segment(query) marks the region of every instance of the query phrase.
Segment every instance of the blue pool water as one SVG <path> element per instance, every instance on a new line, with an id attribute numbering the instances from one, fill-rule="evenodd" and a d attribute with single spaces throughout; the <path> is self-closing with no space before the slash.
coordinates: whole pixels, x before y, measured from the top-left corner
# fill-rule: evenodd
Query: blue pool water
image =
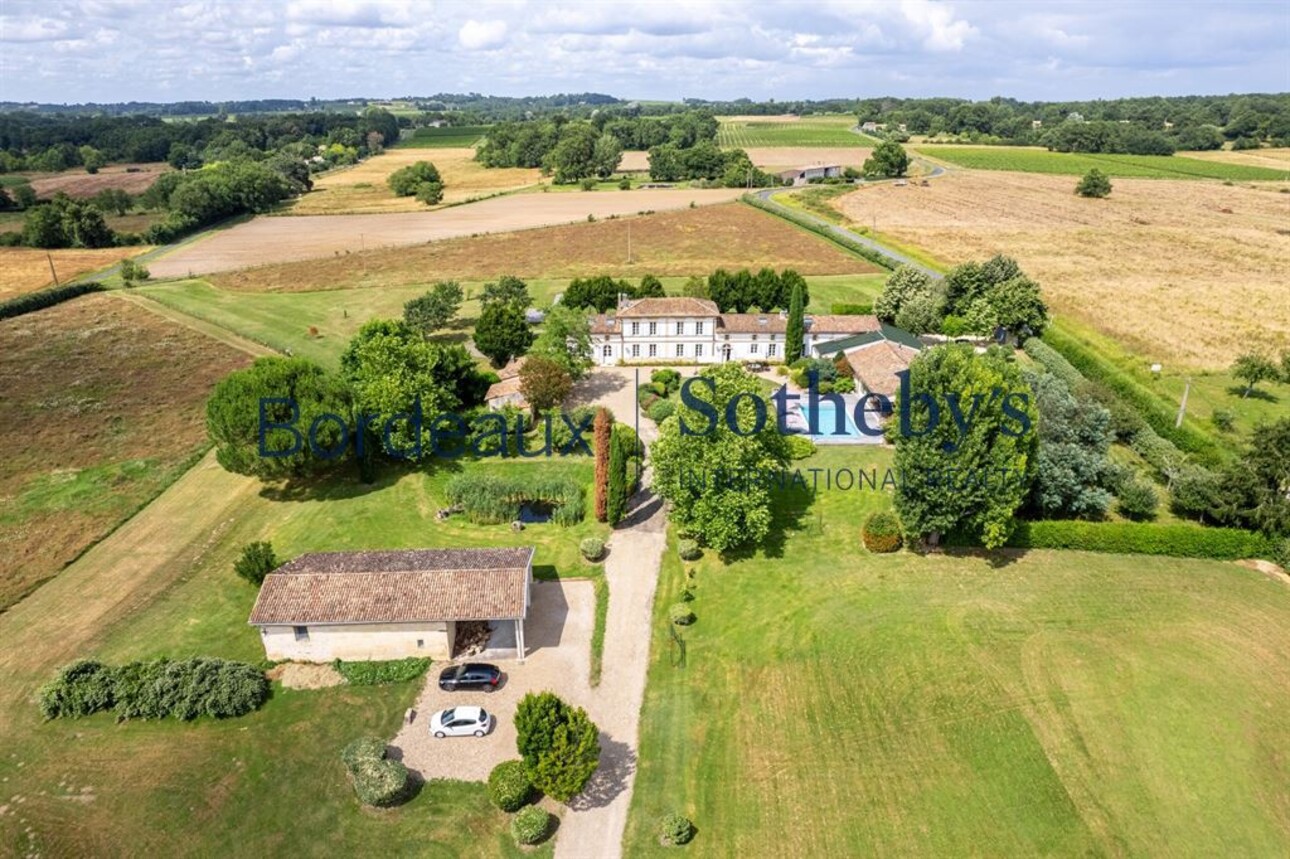
<path id="1" fill-rule="evenodd" d="M 844 420 L 844 433 L 837 433 L 835 404 L 828 401 L 822 401 L 817 404 L 818 412 L 818 422 L 816 426 L 820 433 L 810 436 L 815 439 L 837 439 L 862 437 L 863 435 L 855 423 L 853 417 L 848 409 L 843 408 Z M 811 412 L 809 405 L 803 404 L 801 408 L 802 417 L 809 431 L 811 426 Z"/>

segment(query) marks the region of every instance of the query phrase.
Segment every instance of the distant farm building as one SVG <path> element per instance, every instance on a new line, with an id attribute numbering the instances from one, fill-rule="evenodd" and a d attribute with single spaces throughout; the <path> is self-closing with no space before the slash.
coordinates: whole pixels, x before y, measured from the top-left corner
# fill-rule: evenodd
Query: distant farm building
<path id="1" fill-rule="evenodd" d="M 777 174 L 782 182 L 789 183 L 796 185 L 806 184 L 813 179 L 837 178 L 842 176 L 843 168 L 839 165 L 815 165 L 782 171 Z"/>
<path id="2" fill-rule="evenodd" d="M 493 410 L 499 410 L 507 405 L 522 408 L 527 406 L 521 390 L 520 371 L 524 363 L 524 356 L 510 362 L 498 372 L 499 381 L 491 386 L 486 393 L 485 400 L 489 408 Z"/>

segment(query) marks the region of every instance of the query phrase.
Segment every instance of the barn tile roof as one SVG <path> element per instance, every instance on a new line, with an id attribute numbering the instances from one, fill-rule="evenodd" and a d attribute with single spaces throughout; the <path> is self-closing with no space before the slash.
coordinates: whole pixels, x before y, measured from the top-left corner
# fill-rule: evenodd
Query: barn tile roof
<path id="1" fill-rule="evenodd" d="M 485 401 L 488 402 L 501 397 L 514 395 L 521 392 L 521 379 L 517 376 L 511 376 L 491 385 L 487 391 L 485 397 Z"/>
<path id="2" fill-rule="evenodd" d="M 387 551 L 314 553 L 302 555 L 266 576 L 248 623 L 254 626 L 512 619 L 524 617 L 526 583 L 534 549 L 530 547 L 471 549 L 426 549 Z"/>
<path id="3" fill-rule="evenodd" d="M 846 352 L 846 359 L 867 393 L 879 393 L 893 398 L 899 389 L 900 380 L 897 373 L 908 369 L 912 360 L 919 354 L 918 350 L 906 345 L 886 340 L 880 340 Z"/>

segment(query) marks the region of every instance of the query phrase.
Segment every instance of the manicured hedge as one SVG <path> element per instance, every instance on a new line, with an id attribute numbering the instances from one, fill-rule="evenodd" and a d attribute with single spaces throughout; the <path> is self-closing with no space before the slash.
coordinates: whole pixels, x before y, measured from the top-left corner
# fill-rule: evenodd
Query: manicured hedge
<path id="1" fill-rule="evenodd" d="M 1044 342 L 1062 355 L 1066 361 L 1088 379 L 1103 385 L 1136 410 L 1158 435 L 1170 441 L 1181 450 L 1190 453 L 1208 465 L 1220 465 L 1224 458 L 1216 444 L 1206 435 L 1185 423 L 1180 427 L 1174 427 L 1175 413 L 1159 397 L 1126 372 L 1104 361 L 1081 343 L 1050 326 L 1044 333 Z"/>
<path id="2" fill-rule="evenodd" d="M 333 666 L 346 680 L 351 685 L 375 685 L 405 682 L 421 677 L 428 670 L 432 659 L 417 657 L 408 657 L 403 659 L 383 661 L 366 661 L 346 662 L 338 659 L 334 661 Z"/>
<path id="3" fill-rule="evenodd" d="M 873 315 L 873 306 L 872 302 L 860 303 L 844 303 L 840 302 L 831 304 L 830 313 L 836 315 Z"/>
<path id="4" fill-rule="evenodd" d="M 157 719 L 169 717 L 187 721 L 202 716 L 224 718 L 240 716 L 259 708 L 268 695 L 268 682 L 261 670 L 251 664 L 215 658 L 196 657 L 184 660 L 135 661 L 116 668 L 88 660 L 77 661 L 63 668 L 56 678 L 39 691 L 39 705 L 46 719 L 86 716 L 102 710 L 113 709 L 119 718 Z"/>
<path id="5" fill-rule="evenodd" d="M 902 537 L 899 519 L 893 511 L 878 511 L 871 514 L 865 521 L 862 527 L 862 542 L 869 551 L 876 553 L 890 553 L 898 550 L 902 544 Z"/>
<path id="6" fill-rule="evenodd" d="M 550 827 L 550 813 L 537 806 L 528 806 L 520 810 L 513 818 L 511 824 L 512 835 L 518 844 L 525 845 L 532 845 L 541 841 L 546 835 Z"/>
<path id="7" fill-rule="evenodd" d="M 752 194 L 746 194 L 741 199 L 746 203 L 754 207 L 773 214 L 817 234 L 838 245 L 885 269 L 891 270 L 897 265 L 895 261 L 870 246 L 862 244 L 835 231 L 827 224 L 807 215 Z"/>
<path id="8" fill-rule="evenodd" d="M 487 791 L 490 799 L 495 806 L 508 813 L 517 811 L 527 804 L 533 793 L 533 786 L 522 760 L 510 760 L 501 763 L 494 767 L 489 776 Z"/>
<path id="9" fill-rule="evenodd" d="M 1239 529 L 1202 527 L 1190 525 L 1123 522 L 1092 522 L 1072 520 L 1021 521 L 1006 546 L 1020 548 L 1070 549 L 1112 553 L 1157 555 L 1228 560 L 1271 557 L 1274 548 L 1270 540 L 1261 534 Z"/>
<path id="10" fill-rule="evenodd" d="M 103 291 L 103 286 L 97 282 L 79 282 L 35 291 L 0 302 L 0 319 L 11 318 L 55 305 L 91 292 Z"/>

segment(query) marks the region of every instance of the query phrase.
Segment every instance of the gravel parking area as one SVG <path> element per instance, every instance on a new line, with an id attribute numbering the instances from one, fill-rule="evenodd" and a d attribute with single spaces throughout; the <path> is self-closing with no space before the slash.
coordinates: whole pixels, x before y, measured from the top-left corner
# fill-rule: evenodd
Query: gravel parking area
<path id="1" fill-rule="evenodd" d="M 437 688 L 438 673 L 449 663 L 435 663 L 428 674 L 426 687 L 416 702 L 414 721 L 404 726 L 391 743 L 391 753 L 427 780 L 437 778 L 485 781 L 494 765 L 518 757 L 513 716 L 517 703 L 527 692 L 553 691 L 572 704 L 588 707 L 590 646 L 595 600 L 593 586 L 589 581 L 534 582 L 533 601 L 524 631 L 530 654 L 522 664 L 513 658 L 474 657 L 473 661 L 492 661 L 507 675 L 499 689 L 491 693 L 468 691 L 448 693 Z M 432 713 L 457 705 L 479 705 L 497 717 L 494 730 L 484 738 L 464 737 L 436 739 L 429 734 L 428 723 Z"/>

